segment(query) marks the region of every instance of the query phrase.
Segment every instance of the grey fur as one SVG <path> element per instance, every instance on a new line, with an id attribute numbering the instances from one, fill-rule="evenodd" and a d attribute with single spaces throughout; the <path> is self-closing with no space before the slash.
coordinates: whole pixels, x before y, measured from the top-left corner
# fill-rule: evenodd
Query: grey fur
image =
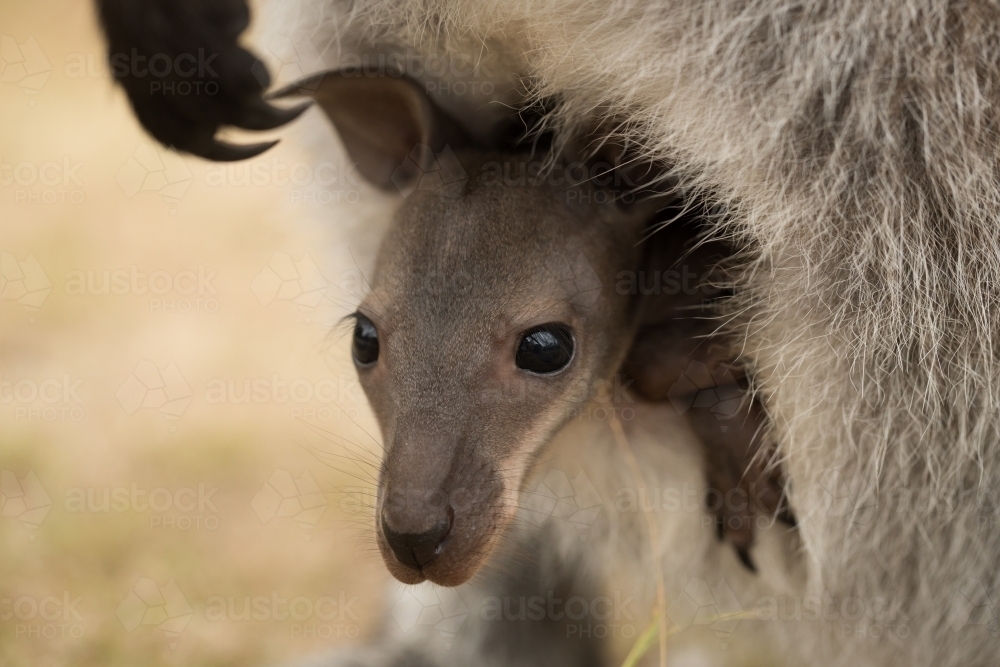
<path id="1" fill-rule="evenodd" d="M 994 494 L 1000 487 L 998 344 L 1000 267 L 998 157 L 1000 153 L 1000 8 L 986 1 L 850 0 L 838 3 L 765 0 L 678 0 L 654 3 L 495 0 L 313 3 L 287 15 L 300 27 L 321 24 L 332 45 L 414 49 L 420 53 L 499 53 L 498 78 L 509 80 L 507 68 L 525 77 L 529 96 L 558 95 L 563 101 L 552 120 L 571 127 L 601 114 L 624 120 L 619 131 L 672 164 L 678 176 L 727 206 L 717 232 L 737 237 L 751 250 L 741 270 L 731 326 L 743 339 L 773 425 L 800 528 L 808 593 L 841 599 L 886 600 L 908 619 L 906 641 L 844 638 L 834 623 L 809 625 L 787 647 L 795 659 L 826 664 L 996 665 L 1000 644 L 996 617 L 1000 523 Z M 478 109 L 471 98 L 453 103 Z"/>

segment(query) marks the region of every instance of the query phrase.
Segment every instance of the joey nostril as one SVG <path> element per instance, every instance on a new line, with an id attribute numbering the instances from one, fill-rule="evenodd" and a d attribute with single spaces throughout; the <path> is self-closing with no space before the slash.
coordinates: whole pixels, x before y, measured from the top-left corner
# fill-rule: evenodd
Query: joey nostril
<path id="1" fill-rule="evenodd" d="M 450 533 L 453 523 L 453 512 L 449 506 L 447 516 L 436 522 L 430 530 L 419 533 L 396 532 L 390 527 L 383 513 L 381 524 L 381 529 L 386 540 L 399 562 L 412 568 L 419 570 L 428 565 L 439 555 L 444 541 Z"/>

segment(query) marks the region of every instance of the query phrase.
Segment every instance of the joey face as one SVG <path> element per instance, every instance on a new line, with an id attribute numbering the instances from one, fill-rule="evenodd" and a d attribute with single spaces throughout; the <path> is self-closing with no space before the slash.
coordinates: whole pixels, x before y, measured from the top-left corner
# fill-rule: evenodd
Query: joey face
<path id="1" fill-rule="evenodd" d="M 427 95 L 425 86 L 397 71 L 370 72 L 347 68 L 313 75 L 274 94 L 279 97 L 310 95 L 334 126 L 357 169 L 372 185 L 390 191 L 409 191 L 381 247 L 371 292 L 357 310 L 353 350 L 359 377 L 379 421 L 385 445 L 376 518 L 377 541 L 389 570 L 403 583 L 461 584 L 476 572 L 514 514 L 525 473 L 542 446 L 589 396 L 620 367 L 635 329 L 635 300 L 615 290 L 616 275 L 639 266 L 641 239 L 650 210 L 644 205 L 623 210 L 606 191 L 566 182 L 643 172 L 623 152 L 590 175 L 591 145 L 603 153 L 615 145 L 594 136 L 584 139 L 575 172 L 548 179 L 514 156 L 526 119 L 514 113 L 509 125 L 475 138 Z"/>
<path id="2" fill-rule="evenodd" d="M 428 579 L 442 585 L 460 585 L 477 570 L 514 514 L 525 473 L 542 447 L 590 396 L 595 382 L 608 379 L 620 365 L 633 328 L 634 302 L 614 289 L 617 272 L 638 266 L 643 220 L 612 205 L 602 207 L 567 204 L 567 190 L 549 185 L 503 185 L 472 176 L 461 198 L 447 199 L 420 190 L 405 200 L 382 246 L 370 293 L 358 309 L 352 350 L 360 380 L 378 418 L 385 444 L 376 520 L 377 541 L 388 568 L 398 580 L 412 584 Z M 482 173 L 489 156 L 462 155 L 468 173 Z"/>

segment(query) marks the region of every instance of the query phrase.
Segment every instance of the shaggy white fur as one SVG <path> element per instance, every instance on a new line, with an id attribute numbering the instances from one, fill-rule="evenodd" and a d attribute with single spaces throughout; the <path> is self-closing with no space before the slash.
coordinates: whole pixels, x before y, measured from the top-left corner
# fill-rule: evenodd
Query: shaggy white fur
<path id="1" fill-rule="evenodd" d="M 1000 548 L 998 420 L 1000 416 L 1000 233 L 1000 5 L 982 0 L 856 0 L 803 2 L 792 0 L 423 0 L 310 0 L 294 7 L 284 2 L 264 25 L 316 47 L 327 67 L 365 49 L 473 59 L 481 69 L 442 77 L 449 81 L 491 80 L 491 93 L 444 95 L 444 104 L 469 116 L 504 107 L 483 103 L 555 96 L 560 102 L 551 120 L 568 128 L 605 115 L 651 156 L 667 161 L 682 180 L 726 206 L 716 230 L 745 246 L 730 325 L 741 337 L 773 425 L 806 559 L 808 593 L 881 605 L 906 618 L 908 637 L 871 636 L 854 628 L 845 636 L 836 623 L 809 624 L 789 647 L 796 659 L 828 664 L 995 665 L 1000 651 L 996 613 Z"/>

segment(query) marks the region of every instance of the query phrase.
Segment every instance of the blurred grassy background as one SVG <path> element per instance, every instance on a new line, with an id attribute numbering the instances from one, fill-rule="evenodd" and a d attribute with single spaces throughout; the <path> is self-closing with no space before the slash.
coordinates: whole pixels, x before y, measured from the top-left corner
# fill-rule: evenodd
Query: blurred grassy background
<path id="1" fill-rule="evenodd" d="M 369 469 L 352 457 L 375 458 L 377 432 L 350 365 L 344 330 L 329 325 L 346 312 L 362 285 L 358 271 L 372 250 L 341 235 L 374 224 L 381 202 L 360 184 L 327 136 L 323 164 L 304 151 L 306 128 L 281 133 L 283 145 L 246 165 L 221 166 L 165 153 L 141 132 L 122 93 L 111 85 L 91 4 L 80 0 L 3 1 L 0 5 L 0 457 L 3 505 L 0 526 L 0 665 L 274 665 L 371 634 L 379 613 L 385 576 L 359 498 L 371 487 Z"/>

